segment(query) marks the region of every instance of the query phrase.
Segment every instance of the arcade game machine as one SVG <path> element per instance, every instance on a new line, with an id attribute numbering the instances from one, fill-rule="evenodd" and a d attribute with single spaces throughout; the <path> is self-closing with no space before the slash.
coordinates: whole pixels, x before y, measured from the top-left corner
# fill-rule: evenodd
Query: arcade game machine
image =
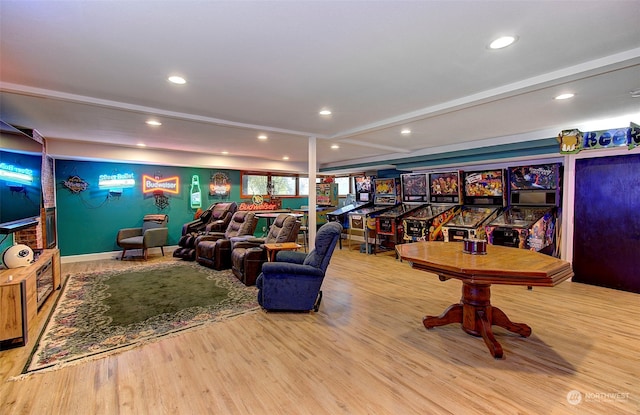
<path id="1" fill-rule="evenodd" d="M 428 202 L 428 185 L 426 173 L 410 173 L 401 175 L 400 179 L 402 198 L 402 203 L 380 214 L 376 219 L 376 238 L 380 238 L 379 247 L 393 248 L 396 244 L 404 243 L 403 235 L 404 236 L 403 218 L 421 207 Z"/>
<path id="2" fill-rule="evenodd" d="M 537 251 L 553 256 L 557 245 L 555 236 L 557 212 L 561 204 L 561 188 L 560 184 L 561 168 L 559 163 L 530 166 L 508 167 L 509 196 L 509 207 L 500 215 L 485 227 L 487 237 L 489 244 L 507 246 Z"/>
<path id="3" fill-rule="evenodd" d="M 444 242 L 461 241 L 468 239 L 486 239 L 484 226 L 499 215 L 504 205 L 504 169 L 496 169 L 495 170 L 464 172 L 463 177 L 463 184 L 464 204 L 456 215 L 443 225 Z"/>
<path id="4" fill-rule="evenodd" d="M 459 211 L 461 199 L 460 190 L 460 172 L 456 171 L 452 172 L 444 172 L 432 173 L 428 174 L 430 187 L 428 205 L 423 205 L 403 218 L 403 242 L 428 241 L 443 240 L 442 225 L 450 219 Z"/>
<path id="5" fill-rule="evenodd" d="M 373 205 L 367 205 L 348 212 L 349 225 L 348 230 L 349 246 L 351 240 L 351 236 L 354 232 L 363 234 L 365 252 L 372 253 L 375 247 L 375 235 L 374 238 L 374 246 L 370 247 L 369 239 L 371 231 L 375 232 L 375 218 L 382 213 L 390 209 L 400 202 L 400 190 L 399 179 L 395 178 L 373 179 L 373 184 L 374 196 Z"/>
<path id="6" fill-rule="evenodd" d="M 338 183 L 316 183 L 316 228 L 318 228 L 329 220 L 327 218 L 327 213 L 335 210 L 338 205 Z M 300 208 L 292 209 L 292 213 L 298 213 L 302 214 L 300 231 L 306 240 L 308 231 L 309 217 L 309 206 L 301 206 Z"/>
<path id="7" fill-rule="evenodd" d="M 316 183 L 316 226 L 318 227 L 327 222 L 327 214 L 337 208 L 339 202 L 338 189 L 338 183 Z"/>
<path id="8" fill-rule="evenodd" d="M 344 230 L 348 230 L 349 226 L 348 213 L 356 209 L 371 206 L 373 206 L 373 187 L 372 182 L 373 178 L 370 176 L 360 176 L 354 177 L 355 189 L 355 202 L 346 204 L 339 208 L 328 212 L 326 216 L 328 221 L 337 221 L 342 225 Z"/>

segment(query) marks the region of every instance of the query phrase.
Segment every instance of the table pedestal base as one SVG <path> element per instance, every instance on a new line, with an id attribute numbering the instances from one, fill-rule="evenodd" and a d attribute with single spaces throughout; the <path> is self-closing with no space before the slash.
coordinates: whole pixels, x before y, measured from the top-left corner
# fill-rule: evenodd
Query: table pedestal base
<path id="1" fill-rule="evenodd" d="M 490 304 L 490 284 L 475 284 L 463 282 L 461 303 L 450 305 L 439 317 L 429 316 L 423 317 L 423 324 L 428 329 L 453 323 L 461 323 L 463 330 L 472 335 L 482 337 L 493 357 L 498 359 L 503 357 L 503 349 L 496 339 L 492 331 L 492 325 L 496 325 L 527 338 L 531 333 L 531 329 L 528 325 L 520 323 L 513 323 L 502 310 Z"/>

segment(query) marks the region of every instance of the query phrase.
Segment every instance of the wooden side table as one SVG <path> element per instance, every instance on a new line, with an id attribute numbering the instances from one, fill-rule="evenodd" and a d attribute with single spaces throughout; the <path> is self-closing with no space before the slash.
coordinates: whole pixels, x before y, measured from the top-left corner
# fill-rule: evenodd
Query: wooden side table
<path id="1" fill-rule="evenodd" d="M 276 252 L 286 250 L 291 250 L 296 251 L 303 246 L 294 242 L 287 242 L 285 243 L 268 243 L 263 245 L 267 251 L 267 257 L 269 261 L 273 262 L 275 258 Z"/>

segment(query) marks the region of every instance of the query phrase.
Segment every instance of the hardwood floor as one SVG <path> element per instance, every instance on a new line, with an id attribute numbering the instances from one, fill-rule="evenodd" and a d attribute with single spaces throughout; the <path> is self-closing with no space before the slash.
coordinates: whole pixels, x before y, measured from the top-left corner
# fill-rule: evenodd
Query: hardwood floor
<path id="1" fill-rule="evenodd" d="M 396 261 L 392 253 L 369 255 L 345 248 L 336 250 L 323 285 L 324 298 L 318 313 L 281 313 L 258 311 L 107 357 L 53 371 L 33 374 L 16 380 L 44 321 L 43 312 L 31 334 L 29 346 L 0 352 L 0 414 L 428 414 L 640 414 L 640 358 L 638 338 L 639 295 L 571 282 L 552 288 L 527 288 L 514 286 L 493 286 L 491 302 L 505 311 L 513 321 L 527 323 L 534 331 L 529 339 L 496 327 L 495 335 L 504 348 L 505 360 L 493 360 L 481 338 L 469 336 L 457 324 L 426 330 L 421 323 L 424 314 L 436 315 L 460 298 L 461 282 L 453 280 L 440 282 L 436 276 L 411 269 L 408 264 Z M 128 267 L 140 261 L 107 260 L 63 264 L 63 275 L 108 267 Z M 580 391 L 582 401 L 574 405 L 566 397 L 572 391 Z M 150 256 L 150 261 L 173 260 L 168 252 L 167 257 Z"/>

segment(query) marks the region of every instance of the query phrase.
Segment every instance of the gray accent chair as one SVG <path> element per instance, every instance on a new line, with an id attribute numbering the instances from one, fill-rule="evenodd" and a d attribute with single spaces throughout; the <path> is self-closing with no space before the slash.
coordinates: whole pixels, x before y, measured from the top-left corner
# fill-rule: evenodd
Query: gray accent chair
<path id="1" fill-rule="evenodd" d="M 167 225 L 170 218 L 165 214 L 148 214 L 143 217 L 143 222 L 142 227 L 132 228 L 126 228 L 118 230 L 116 241 L 117 245 L 123 249 L 121 259 L 124 259 L 127 250 L 136 249 L 142 249 L 144 260 L 148 260 L 148 248 L 159 247 L 164 257 L 164 252 L 163 247 L 167 244 L 168 234 L 168 229 Z"/>

